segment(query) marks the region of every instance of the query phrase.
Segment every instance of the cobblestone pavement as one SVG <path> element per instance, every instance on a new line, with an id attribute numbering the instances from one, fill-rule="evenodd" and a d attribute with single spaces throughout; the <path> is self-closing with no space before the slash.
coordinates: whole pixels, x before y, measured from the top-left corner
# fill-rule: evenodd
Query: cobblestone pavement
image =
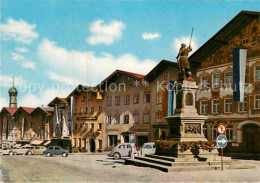
<path id="1" fill-rule="evenodd" d="M 245 162 L 256 165 L 257 169 L 245 170 L 226 170 L 222 172 L 218 170 L 216 171 L 180 172 L 166 173 L 154 169 L 141 167 L 137 167 L 130 165 L 123 165 L 124 160 L 115 161 L 103 155 L 74 154 L 66 158 L 60 157 L 29 156 L 0 156 L 0 168 L 2 172 L 4 182 L 204 182 L 208 181 L 221 182 L 260 182 L 260 161 L 245 161 Z"/>

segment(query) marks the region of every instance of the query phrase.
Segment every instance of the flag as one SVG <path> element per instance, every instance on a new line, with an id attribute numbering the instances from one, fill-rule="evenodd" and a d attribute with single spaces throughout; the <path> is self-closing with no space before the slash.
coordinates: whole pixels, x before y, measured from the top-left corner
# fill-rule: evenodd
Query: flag
<path id="1" fill-rule="evenodd" d="M 246 63 L 247 53 L 247 49 L 240 49 L 236 48 L 234 49 L 233 50 L 233 100 L 243 102 L 244 100 L 244 93 L 245 79 Z"/>

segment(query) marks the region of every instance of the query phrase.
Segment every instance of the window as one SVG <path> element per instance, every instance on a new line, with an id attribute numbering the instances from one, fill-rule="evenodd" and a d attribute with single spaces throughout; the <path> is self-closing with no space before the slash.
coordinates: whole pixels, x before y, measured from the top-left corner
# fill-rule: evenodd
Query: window
<path id="1" fill-rule="evenodd" d="M 92 94 L 90 92 L 88 95 L 88 100 L 91 101 L 92 101 Z"/>
<path id="2" fill-rule="evenodd" d="M 128 115 L 124 115 L 124 124 L 129 124 L 129 115 L 127 114 Z"/>
<path id="3" fill-rule="evenodd" d="M 254 79 L 255 77 L 254 81 L 260 81 L 260 65 L 256 66 L 255 65 L 254 75 Z"/>
<path id="4" fill-rule="evenodd" d="M 80 114 L 84 113 L 83 112 L 83 108 L 81 106 L 80 108 Z"/>
<path id="5" fill-rule="evenodd" d="M 116 114 L 115 117 L 115 124 L 120 124 L 120 115 Z"/>
<path id="6" fill-rule="evenodd" d="M 135 104 L 139 104 L 140 98 L 139 94 L 135 94 L 134 96 L 134 100 L 133 103 Z"/>
<path id="7" fill-rule="evenodd" d="M 144 149 L 152 149 L 153 148 L 152 145 L 148 144 L 147 143 L 144 147 Z"/>
<path id="8" fill-rule="evenodd" d="M 77 124 L 74 125 L 75 130 L 77 130 Z"/>
<path id="9" fill-rule="evenodd" d="M 94 107 L 91 107 L 91 113 L 94 113 Z"/>
<path id="10" fill-rule="evenodd" d="M 233 81 L 232 82 L 233 78 L 232 72 L 227 72 L 226 74 L 225 72 L 225 77 L 224 78 L 225 84 L 231 86 Z"/>
<path id="11" fill-rule="evenodd" d="M 125 149 L 125 145 L 121 145 L 117 148 L 121 149 Z"/>
<path id="12" fill-rule="evenodd" d="M 102 130 L 102 123 L 99 123 L 98 125 L 98 129 Z"/>
<path id="13" fill-rule="evenodd" d="M 168 84 L 169 80 L 169 74 L 167 73 L 168 74 L 164 74 L 163 77 L 163 84 Z"/>
<path id="14" fill-rule="evenodd" d="M 157 93 L 156 96 L 156 104 L 161 104 L 162 102 L 162 98 L 160 93 Z"/>
<path id="15" fill-rule="evenodd" d="M 116 146 L 117 144 L 117 135 L 108 135 L 108 143 L 110 147 L 112 146 Z"/>
<path id="16" fill-rule="evenodd" d="M 218 135 L 217 130 L 217 125 L 215 125 L 214 127 L 213 125 L 212 132 L 212 140 L 216 140 Z"/>
<path id="17" fill-rule="evenodd" d="M 81 147 L 81 138 L 78 139 L 79 147 L 80 149 Z"/>
<path id="18" fill-rule="evenodd" d="M 139 113 L 134 113 L 133 115 L 135 125 L 136 124 L 140 123 L 139 122 Z"/>
<path id="19" fill-rule="evenodd" d="M 55 150 L 60 150 L 62 148 L 58 147 L 55 147 Z"/>
<path id="20" fill-rule="evenodd" d="M 202 76 L 201 79 L 201 89 L 206 89 L 207 87 L 207 76 Z"/>
<path id="21" fill-rule="evenodd" d="M 205 138 L 208 138 L 207 134 L 208 130 L 207 129 L 207 125 L 203 125 L 203 131 Z"/>
<path id="22" fill-rule="evenodd" d="M 233 126 L 231 125 L 227 125 L 226 132 L 226 136 L 228 140 L 229 141 L 233 141 Z"/>
<path id="23" fill-rule="evenodd" d="M 232 98 L 227 98 L 229 99 L 224 99 L 225 103 L 224 105 L 224 109 L 225 113 L 231 113 L 232 111 L 232 102 L 233 102 Z"/>
<path id="24" fill-rule="evenodd" d="M 110 116 L 109 114 L 106 118 L 106 122 L 107 124 L 111 124 L 112 118 L 111 114 Z"/>
<path id="25" fill-rule="evenodd" d="M 112 97 L 106 97 L 106 102 L 107 106 L 111 106 L 112 104 Z"/>
<path id="26" fill-rule="evenodd" d="M 94 123 L 91 123 L 91 128 L 94 129 Z"/>
<path id="27" fill-rule="evenodd" d="M 162 121 L 162 119 L 161 112 L 157 112 L 156 115 L 156 121 L 157 123 L 161 123 Z"/>
<path id="28" fill-rule="evenodd" d="M 220 74 L 213 74 L 212 77 L 212 86 L 213 88 L 221 86 L 220 85 Z"/>
<path id="29" fill-rule="evenodd" d="M 260 109 L 260 95 L 255 95 L 255 100 L 254 105 L 255 103 L 254 108 L 256 109 Z"/>
<path id="30" fill-rule="evenodd" d="M 130 95 L 126 95 L 125 98 L 125 105 L 129 105 L 130 103 Z"/>
<path id="31" fill-rule="evenodd" d="M 97 107 L 99 108 L 99 112 L 102 112 L 102 106 Z"/>
<path id="32" fill-rule="evenodd" d="M 88 107 L 85 107 L 85 113 L 88 114 Z"/>
<path id="33" fill-rule="evenodd" d="M 144 113 L 144 123 L 149 123 L 150 119 L 150 117 L 149 113 Z"/>
<path id="34" fill-rule="evenodd" d="M 241 112 L 246 112 L 247 110 L 247 98 L 245 97 L 243 102 L 239 102 L 238 105 L 238 111 Z"/>
<path id="35" fill-rule="evenodd" d="M 213 100 L 212 103 L 212 113 L 215 114 L 220 112 L 220 105 L 219 100 Z"/>
<path id="36" fill-rule="evenodd" d="M 245 44 L 249 43 L 249 39 L 247 38 L 245 39 L 243 39 L 242 44 Z"/>
<path id="37" fill-rule="evenodd" d="M 115 106 L 119 106 L 120 104 L 120 96 L 115 96 Z"/>
<path id="38" fill-rule="evenodd" d="M 200 104 L 201 104 L 200 107 L 200 113 L 203 114 L 207 114 L 207 111 L 208 101 L 201 101 Z"/>
<path id="39" fill-rule="evenodd" d="M 150 93 L 145 93 L 144 96 L 144 103 L 149 103 L 150 101 Z"/>

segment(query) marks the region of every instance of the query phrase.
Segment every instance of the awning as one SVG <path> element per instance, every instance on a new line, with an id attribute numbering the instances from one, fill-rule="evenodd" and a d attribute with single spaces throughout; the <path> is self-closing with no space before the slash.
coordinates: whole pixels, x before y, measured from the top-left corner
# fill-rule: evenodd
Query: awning
<path id="1" fill-rule="evenodd" d="M 34 140 L 29 144 L 34 145 L 39 145 L 44 142 L 41 140 Z"/>
<path id="2" fill-rule="evenodd" d="M 48 141 L 43 144 L 45 146 L 51 143 L 51 141 Z"/>

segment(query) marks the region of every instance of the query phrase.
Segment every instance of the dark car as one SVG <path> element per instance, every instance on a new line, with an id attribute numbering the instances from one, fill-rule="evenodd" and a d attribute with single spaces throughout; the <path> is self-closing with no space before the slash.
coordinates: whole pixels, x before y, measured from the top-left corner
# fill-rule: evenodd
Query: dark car
<path id="1" fill-rule="evenodd" d="M 49 148 L 44 151 L 44 155 L 49 156 L 47 157 L 57 155 L 62 155 L 62 157 L 67 157 L 69 155 L 69 151 L 61 148 L 60 146 L 50 146 Z"/>

